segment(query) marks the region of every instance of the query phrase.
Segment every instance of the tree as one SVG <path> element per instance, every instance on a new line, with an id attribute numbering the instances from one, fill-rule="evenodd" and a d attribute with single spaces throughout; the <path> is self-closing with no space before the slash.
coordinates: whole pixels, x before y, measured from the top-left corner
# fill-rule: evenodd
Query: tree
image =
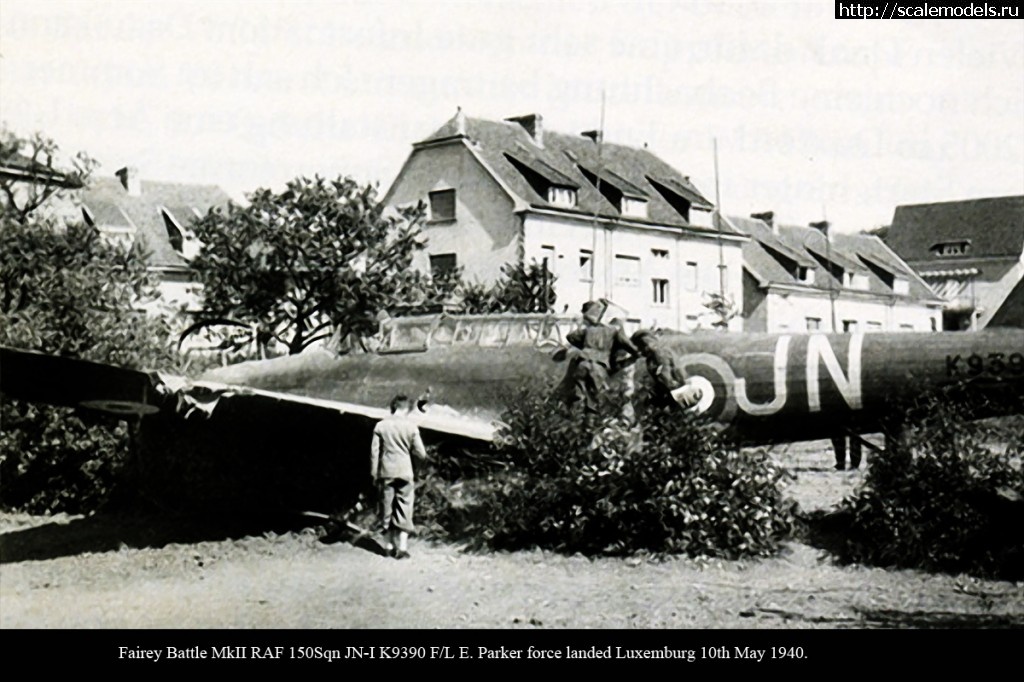
<path id="1" fill-rule="evenodd" d="M 71 170 L 58 168 L 56 164 L 60 154 L 59 148 L 53 140 L 38 132 L 27 138 L 22 138 L 4 125 L 0 129 L 0 208 L 7 219 L 25 224 L 33 214 L 46 203 L 63 196 L 69 190 L 82 187 L 98 164 L 84 152 L 80 152 L 71 159 Z"/>
<path id="2" fill-rule="evenodd" d="M 249 195 L 249 206 L 230 205 L 227 211 L 213 210 L 194 224 L 193 231 L 203 247 L 190 264 L 204 288 L 204 308 L 196 328 L 230 321 L 255 327 L 261 346 L 276 340 L 294 354 L 330 336 L 367 335 L 377 331 L 377 313 L 399 305 L 413 305 L 448 295 L 453 287 L 448 279 L 435 281 L 412 267 L 414 254 L 424 247 L 419 239 L 424 207 L 390 210 L 378 201 L 374 186 L 361 186 L 349 177 L 327 180 L 318 176 L 311 179 L 300 177 L 290 182 L 281 194 L 262 188 Z"/>
<path id="3" fill-rule="evenodd" d="M 730 321 L 740 313 L 734 301 L 728 296 L 722 293 L 710 292 L 705 292 L 707 298 L 702 305 L 709 310 L 705 315 L 709 315 L 713 318 L 711 324 L 713 328 L 721 330 L 727 330 Z"/>
<path id="4" fill-rule="evenodd" d="M 479 283 L 462 285 L 462 302 L 464 311 L 471 314 L 508 312 L 519 313 L 548 313 L 553 311 L 557 299 L 554 287 L 556 276 L 545 268 L 545 264 L 534 261 L 529 264 L 518 263 L 514 264 L 508 263 L 502 266 L 501 277 L 489 288 Z"/>
<path id="5" fill-rule="evenodd" d="M 42 187 L 14 187 L 33 183 L 30 176 L 4 177 L 0 187 L 5 199 L 0 204 L 0 344 L 141 369 L 167 366 L 175 360 L 168 347 L 169 331 L 162 320 L 149 317 L 137 307 L 155 292 L 140 249 L 108 243 L 93 227 L 78 223 L 66 224 L 45 213 L 45 200 L 55 201 L 69 188 L 50 185 L 58 145 L 38 133 L 27 141 L 14 139 L 5 130 L 1 166 L 6 169 L 24 161 L 17 150 L 28 147 L 46 150 L 48 171 L 36 167 Z M 5 400 L 0 405 L 0 506 L 37 512 L 58 511 L 80 512 L 93 510 L 104 501 L 120 477 L 127 458 L 129 437 L 127 425 L 83 420 L 71 410 Z"/>

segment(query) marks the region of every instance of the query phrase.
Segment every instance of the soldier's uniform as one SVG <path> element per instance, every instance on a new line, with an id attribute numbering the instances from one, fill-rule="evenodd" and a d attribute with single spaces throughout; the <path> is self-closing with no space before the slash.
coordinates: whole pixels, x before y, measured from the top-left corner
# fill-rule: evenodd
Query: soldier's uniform
<path id="1" fill-rule="evenodd" d="M 687 384 L 688 376 L 683 368 L 676 363 L 673 353 L 662 346 L 651 331 L 642 330 L 633 336 L 633 341 L 645 358 L 648 371 L 654 381 L 655 392 L 666 400 L 674 402 L 687 409 L 695 406 L 702 396 L 700 389 Z"/>
<path id="2" fill-rule="evenodd" d="M 584 308 L 585 327 L 567 334 L 566 341 L 578 350 L 571 363 L 566 377 L 569 402 L 574 403 L 582 400 L 586 410 L 597 413 L 603 395 L 609 390 L 609 377 L 611 372 L 619 367 L 612 365 L 621 363 L 624 356 L 636 356 L 640 353 L 622 330 L 617 327 L 601 323 L 599 318 L 604 309 L 599 303 L 588 303 Z"/>

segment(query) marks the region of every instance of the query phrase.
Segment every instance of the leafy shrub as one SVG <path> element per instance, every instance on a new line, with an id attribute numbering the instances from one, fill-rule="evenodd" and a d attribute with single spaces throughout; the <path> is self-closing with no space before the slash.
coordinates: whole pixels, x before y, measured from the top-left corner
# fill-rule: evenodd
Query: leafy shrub
<path id="1" fill-rule="evenodd" d="M 73 415 L 71 410 L 34 405 L 17 401 L 5 401 L 2 409 L 3 429 L 0 435 L 0 471 L 4 481 L 0 489 L 0 504 L 5 509 L 16 509 L 31 513 L 83 513 L 95 510 L 105 503 L 119 478 L 127 459 L 129 436 L 128 427 L 124 422 L 101 425 L 87 423 Z"/>
<path id="2" fill-rule="evenodd" d="M 641 400 L 635 424 L 619 417 L 621 406 L 611 401 L 600 415 L 585 416 L 550 397 L 550 387 L 525 387 L 510 401 L 489 470 L 475 479 L 460 479 L 458 499 L 446 498 L 427 487 L 431 517 L 449 529 L 493 548 L 508 549 L 538 546 L 565 552 L 624 554 L 647 551 L 731 558 L 772 554 L 791 528 L 791 509 L 781 496 L 780 483 L 785 475 L 765 454 L 741 455 L 713 426 L 670 407 L 659 407 Z"/>
<path id="3" fill-rule="evenodd" d="M 849 526 L 834 549 L 841 561 L 952 572 L 966 572 L 987 576 L 1021 579 L 1024 575 L 1024 535 L 1020 521 L 1024 516 L 1024 417 L 1012 417 L 999 420 L 971 421 L 967 418 L 974 406 L 947 395 L 926 397 L 907 412 L 914 419 L 902 434 L 901 457 L 888 453 L 870 458 L 865 480 L 857 491 L 840 505 L 839 514 L 844 515 Z"/>
<path id="4" fill-rule="evenodd" d="M 80 224 L 64 226 L 43 218 L 20 223 L 5 211 L 0 221 L 0 344 L 136 368 L 169 366 L 173 361 L 166 322 L 136 309 L 135 305 L 153 295 L 153 283 L 146 270 L 144 256 L 137 248 L 127 249 L 106 242 L 94 228 Z M 0 405 L 0 508 L 28 511 L 81 513 L 95 510 L 111 493 L 127 462 L 129 427 L 110 420 L 83 419 L 71 409 L 30 405 L 5 398 Z"/>
<path id="5" fill-rule="evenodd" d="M 502 265 L 501 276 L 489 287 L 479 283 L 466 283 L 461 288 L 461 306 L 464 313 L 471 314 L 480 314 L 509 312 L 528 313 L 547 313 L 553 311 L 557 298 L 554 287 L 557 278 L 543 262 L 534 261 L 528 264 L 520 263 Z"/>

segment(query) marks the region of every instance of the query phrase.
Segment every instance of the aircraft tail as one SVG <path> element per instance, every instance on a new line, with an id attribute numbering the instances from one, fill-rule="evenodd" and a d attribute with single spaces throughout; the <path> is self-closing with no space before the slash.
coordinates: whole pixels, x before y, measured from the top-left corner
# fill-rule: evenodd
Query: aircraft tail
<path id="1" fill-rule="evenodd" d="M 994 327 L 1003 327 L 1024 328 L 1024 278 L 1022 278 L 1011 291 L 994 314 L 986 326 L 989 328 Z"/>

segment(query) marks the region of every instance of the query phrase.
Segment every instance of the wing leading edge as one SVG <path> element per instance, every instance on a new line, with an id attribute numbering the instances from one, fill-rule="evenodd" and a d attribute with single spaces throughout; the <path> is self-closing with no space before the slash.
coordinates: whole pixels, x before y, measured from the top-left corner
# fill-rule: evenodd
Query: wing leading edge
<path id="1" fill-rule="evenodd" d="M 221 403 L 240 400 L 257 402 L 271 411 L 277 406 L 287 405 L 294 409 L 321 411 L 352 416 L 375 422 L 389 415 L 386 409 L 352 403 L 299 396 L 287 393 L 212 382 L 194 382 L 184 377 L 160 373 L 127 369 L 105 364 L 4 347 L 0 347 L 0 394 L 11 398 L 60 406 L 97 410 L 123 417 L 144 416 L 172 409 L 188 418 L 198 415 L 213 417 Z M 453 436 L 479 442 L 491 442 L 495 432 L 495 424 L 466 416 L 440 406 L 431 406 L 424 412 L 414 413 L 413 418 L 422 429 L 440 437 Z"/>

